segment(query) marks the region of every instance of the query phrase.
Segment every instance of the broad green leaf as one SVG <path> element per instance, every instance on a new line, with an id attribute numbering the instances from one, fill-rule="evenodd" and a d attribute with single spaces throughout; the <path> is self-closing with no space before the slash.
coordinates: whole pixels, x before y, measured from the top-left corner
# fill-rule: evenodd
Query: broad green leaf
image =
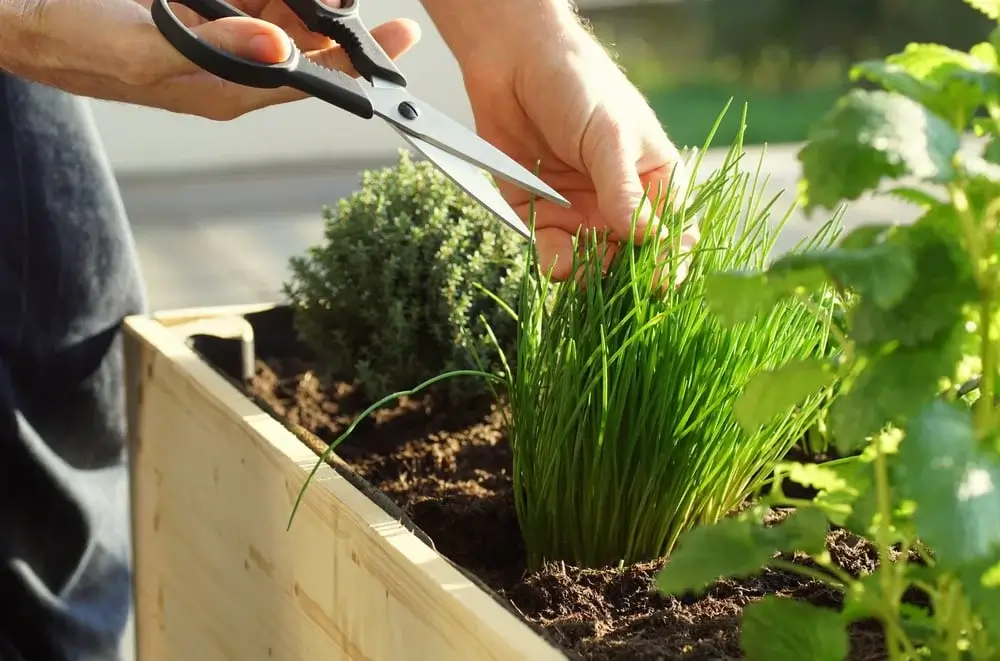
<path id="1" fill-rule="evenodd" d="M 810 293 L 820 290 L 827 283 L 822 270 L 813 269 L 788 272 L 774 275 L 767 273 L 746 273 L 728 272 L 707 274 L 705 282 L 705 299 L 708 306 L 727 327 L 751 320 L 758 314 L 768 312 L 782 299 L 797 292 Z"/>
<path id="2" fill-rule="evenodd" d="M 863 574 L 846 586 L 841 616 L 844 622 L 849 623 L 877 616 L 882 607 L 882 597 L 883 593 L 881 582 L 883 568 L 877 568 L 873 573 Z"/>
<path id="3" fill-rule="evenodd" d="M 925 210 L 943 204 L 941 200 L 925 190 L 913 187 L 903 186 L 891 188 L 888 192 L 889 195 L 908 203 L 921 207 Z"/>
<path id="4" fill-rule="evenodd" d="M 899 94 L 880 91 L 854 90 L 840 99 L 832 111 L 819 121 L 810 132 L 808 144 L 798 153 L 803 169 L 803 180 L 800 189 L 804 210 L 810 211 L 817 207 L 832 208 L 842 201 L 858 199 L 865 192 L 873 189 L 885 178 L 895 179 L 906 176 L 934 182 L 952 181 L 956 175 L 951 161 L 960 148 L 960 136 L 947 122 L 918 103 Z"/>
<path id="5" fill-rule="evenodd" d="M 849 639 L 845 623 L 836 611 L 811 605 L 807 602 L 770 595 L 745 607 L 741 623 L 740 640 L 748 661 L 845 661 L 849 651 Z"/>
<path id="6" fill-rule="evenodd" d="M 833 403 L 829 411 L 829 424 L 834 443 L 842 455 L 850 454 L 862 446 L 866 438 L 878 432 L 887 425 L 902 423 L 939 393 L 938 382 L 943 377 L 950 376 L 961 357 L 961 340 L 964 331 L 959 325 L 950 331 L 939 334 L 935 341 L 915 346 L 899 346 L 887 354 L 872 359 L 859 375 L 846 393 L 840 395 Z"/>
<path id="7" fill-rule="evenodd" d="M 997 52 L 992 43 L 988 42 L 981 42 L 971 47 L 969 53 L 972 57 L 981 61 L 989 67 L 994 68 L 998 66 Z"/>
<path id="8" fill-rule="evenodd" d="M 982 137 L 997 134 L 1000 130 L 1000 122 L 990 117 L 975 117 L 972 122 L 973 133 L 978 137 Z"/>
<path id="9" fill-rule="evenodd" d="M 967 4 L 993 20 L 1000 20 L 1000 0 L 964 0 Z"/>
<path id="10" fill-rule="evenodd" d="M 954 67 L 972 70 L 983 68 L 986 64 L 971 54 L 937 43 L 918 43 L 909 43 L 902 52 L 892 54 L 885 58 L 888 63 L 901 68 L 916 79 L 923 81 L 940 81 L 943 68 L 948 67 Z"/>
<path id="11" fill-rule="evenodd" d="M 821 268 L 834 283 L 858 292 L 881 308 L 888 308 L 896 304 L 909 290 L 916 275 L 913 260 L 909 252 L 903 245 L 882 242 L 867 247 L 848 250 L 838 249 L 790 254 L 776 260 L 769 270 L 769 274 L 781 274 L 815 268 Z"/>
<path id="12" fill-rule="evenodd" d="M 919 89 L 902 86 L 899 92 L 917 100 L 933 112 L 950 120 L 954 125 L 963 126 L 973 117 L 975 110 L 989 100 L 995 99 L 1000 89 L 1000 79 L 996 65 L 996 54 L 991 44 L 978 44 L 966 52 L 935 43 L 911 43 L 901 52 L 887 57 L 884 66 L 893 80 L 909 78 L 919 85 Z"/>
<path id="13" fill-rule="evenodd" d="M 874 487 L 874 473 L 870 471 L 872 478 L 867 489 L 861 492 L 851 504 L 851 509 L 848 515 L 844 520 L 843 527 L 860 536 L 871 538 L 879 508 Z"/>
<path id="14" fill-rule="evenodd" d="M 884 60 L 867 60 L 857 64 L 851 69 L 850 76 L 852 81 L 864 79 L 879 85 L 889 92 L 896 92 L 919 102 L 931 95 L 935 92 L 934 88 L 914 76 L 901 65 L 889 63 Z"/>
<path id="15" fill-rule="evenodd" d="M 734 404 L 734 415 L 741 426 L 749 433 L 754 433 L 761 427 L 777 417 L 786 414 L 794 407 L 833 383 L 837 377 L 827 362 L 817 359 L 803 359 L 791 361 L 773 370 L 766 370 L 759 372 L 752 377 Z"/>
<path id="16" fill-rule="evenodd" d="M 987 633 L 994 645 L 1000 645 L 1000 553 L 990 557 L 966 564 L 955 571 L 965 594 L 974 613 L 980 617 Z"/>
<path id="17" fill-rule="evenodd" d="M 676 594 L 691 590 L 700 591 L 721 578 L 751 576 L 766 566 L 776 553 L 799 551 L 816 555 L 824 550 L 828 524 L 823 514 L 817 510 L 804 509 L 796 512 L 774 526 L 765 527 L 753 521 L 734 519 L 724 519 L 714 524 L 699 526 L 681 535 L 676 549 L 656 578 L 658 589 L 667 594 Z"/>
<path id="18" fill-rule="evenodd" d="M 943 566 L 954 566 L 994 555 L 1000 550 L 1000 461 L 995 453 L 982 449 L 975 435 L 971 414 L 967 407 L 936 400 L 923 408 L 907 426 L 905 438 L 900 447 L 895 476 L 898 487 L 903 496 L 914 501 L 917 507 L 915 519 L 920 537 L 935 551 L 937 559 Z"/>
<path id="19" fill-rule="evenodd" d="M 978 299 L 978 292 L 969 261 L 960 243 L 959 222 L 951 205 L 939 204 L 930 209 L 914 224 L 897 228 L 889 241 L 908 252 L 914 267 L 914 280 L 910 289 L 902 298 L 889 308 L 879 306 L 874 300 L 862 299 L 849 313 L 852 339 L 861 346 L 878 347 L 895 340 L 910 346 L 930 341 L 943 331 L 961 322 L 962 310 L 966 304 Z"/>
<path id="20" fill-rule="evenodd" d="M 871 247 L 879 243 L 888 236 L 892 234 L 896 226 L 891 224 L 881 223 L 863 225 L 855 228 L 846 233 L 838 244 L 838 248 L 842 250 L 857 250 Z"/>
<path id="21" fill-rule="evenodd" d="M 1000 164 L 1000 136 L 995 136 L 990 139 L 983 152 L 983 158 L 991 163 Z"/>
<path id="22" fill-rule="evenodd" d="M 833 466 L 813 463 L 788 462 L 779 464 L 775 470 L 775 474 L 785 477 L 800 485 L 818 490 L 833 491 L 838 491 L 849 487 L 849 483 Z"/>
<path id="23" fill-rule="evenodd" d="M 798 483 L 820 489 L 814 500 L 815 506 L 823 510 L 830 521 L 836 525 L 853 528 L 848 525 L 857 512 L 865 494 L 870 492 L 873 476 L 870 464 L 855 459 L 817 467 L 822 470 L 822 478 L 818 475 L 808 475 L 794 474 L 789 477 Z M 862 522 L 866 512 L 860 512 Z"/>

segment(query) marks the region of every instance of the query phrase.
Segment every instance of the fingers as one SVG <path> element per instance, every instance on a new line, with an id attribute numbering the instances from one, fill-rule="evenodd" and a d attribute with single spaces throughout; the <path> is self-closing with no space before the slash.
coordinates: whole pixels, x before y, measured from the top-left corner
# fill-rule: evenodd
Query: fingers
<path id="1" fill-rule="evenodd" d="M 618 240 L 627 240 L 630 236 L 633 217 L 643 200 L 645 191 L 638 169 L 641 153 L 640 146 L 629 138 L 630 130 L 622 124 L 623 117 L 612 117 L 606 106 L 599 106 L 593 116 L 583 139 L 584 162 L 592 179 L 598 202 L 598 209 L 613 237 Z M 644 205 L 636 222 L 637 234 L 641 235 L 653 217 L 651 205 Z"/>
<path id="2" fill-rule="evenodd" d="M 422 34 L 418 23 L 408 19 L 396 19 L 380 25 L 372 29 L 371 33 L 374 39 L 394 61 L 407 52 L 419 41 Z M 358 73 L 351 64 L 345 51 L 338 46 L 320 51 L 309 53 L 310 59 L 326 67 L 343 71 L 349 75 L 357 77 Z"/>
<path id="3" fill-rule="evenodd" d="M 234 55 L 266 64 L 274 64 L 284 61 L 291 55 L 292 45 L 288 36 L 282 29 L 271 23 L 259 19 L 239 17 L 228 17 L 209 22 L 194 28 L 194 32 L 207 43 Z"/>
<path id="4" fill-rule="evenodd" d="M 420 37 L 420 30 L 418 25 L 412 21 L 404 19 L 397 19 L 378 26 L 371 31 L 373 36 L 391 58 L 396 59 L 412 47 Z M 307 98 L 306 94 L 292 88 L 262 89 L 234 86 L 227 86 L 233 88 L 239 99 L 238 115 L 261 108 L 296 101 Z M 309 59 L 325 67 L 342 71 L 353 77 L 358 75 L 344 50 L 337 45 L 327 49 L 305 53 Z M 232 119 L 229 115 L 221 119 Z"/>
<path id="5" fill-rule="evenodd" d="M 543 274 L 550 275 L 553 280 L 565 280 L 572 276 L 575 249 L 582 255 L 586 248 L 582 241 L 577 241 L 578 236 L 582 238 L 588 236 L 597 228 L 599 236 L 604 227 L 595 227 L 582 211 L 588 206 L 585 200 L 577 209 L 578 200 L 573 199 L 573 207 L 566 208 L 547 202 L 537 202 L 535 209 L 535 245 L 538 257 L 539 267 Z M 618 243 L 610 239 L 603 247 L 602 271 L 606 271 L 618 249 Z"/>
<path id="6" fill-rule="evenodd" d="M 229 17 L 203 23 L 191 29 L 207 43 L 231 54 L 267 64 L 277 63 L 289 58 L 293 46 L 288 34 L 281 28 L 268 21 L 246 17 Z M 197 72 L 199 68 L 180 53 L 160 35 L 159 45 L 149 57 L 143 60 L 144 68 L 139 74 L 161 80 Z M 372 30 L 373 37 L 394 60 L 410 49 L 420 37 L 419 25 L 410 20 L 398 19 L 383 24 Z M 308 53 L 309 58 L 328 68 L 341 70 L 353 76 L 357 75 L 343 49 L 335 45 L 325 49 Z M 256 98 L 253 108 L 304 98 L 304 94 L 292 90 L 253 90 L 247 95 Z"/>
<path id="7" fill-rule="evenodd" d="M 191 27 L 192 31 L 207 44 L 234 55 L 266 64 L 278 63 L 288 58 L 291 52 L 292 45 L 287 35 L 278 27 L 268 22 L 248 17 L 226 17 Z M 199 72 L 200 68 L 181 53 L 150 23 L 136 31 L 136 38 L 126 41 L 121 59 L 129 64 L 121 76 L 124 81 L 135 86 L 152 86 L 166 80 Z M 197 21 L 197 16 L 178 7 L 174 15 L 188 26 Z"/>

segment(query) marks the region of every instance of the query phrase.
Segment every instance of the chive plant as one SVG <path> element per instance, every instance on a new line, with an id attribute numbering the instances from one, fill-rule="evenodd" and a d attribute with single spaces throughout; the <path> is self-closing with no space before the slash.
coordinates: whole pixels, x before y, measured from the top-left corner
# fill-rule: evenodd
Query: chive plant
<path id="1" fill-rule="evenodd" d="M 745 433 L 734 417 L 734 401 L 754 374 L 799 359 L 829 352 L 828 322 L 833 309 L 830 295 L 808 302 L 790 302 L 733 329 L 724 328 L 703 302 L 706 273 L 763 267 L 789 214 L 772 224 L 773 200 L 765 204 L 759 172 L 740 171 L 741 137 L 721 167 L 693 189 L 678 211 L 666 211 L 660 220 L 668 231 L 633 248 L 619 251 L 605 274 L 601 274 L 601 240 L 594 233 L 579 237 L 580 255 L 573 265 L 577 277 L 554 285 L 531 263 L 521 288 L 516 359 L 507 369 L 508 435 L 514 459 L 513 475 L 517 513 L 532 568 L 545 560 L 562 560 L 589 567 L 649 560 L 668 554 L 684 529 L 723 518 L 761 486 L 775 465 L 816 421 L 822 402 L 819 396 L 752 433 Z M 682 250 L 678 236 L 697 217 L 703 238 L 690 254 Z M 836 233 L 833 221 L 797 247 L 807 249 L 828 244 Z M 684 260 L 689 260 L 689 274 L 678 287 L 661 285 L 673 281 Z"/>
<path id="2" fill-rule="evenodd" d="M 831 353 L 828 329 L 835 302 L 830 293 L 783 303 L 741 325 L 725 328 L 704 304 L 706 274 L 743 269 L 762 270 L 791 211 L 772 224 L 772 211 L 777 198 L 765 201 L 759 163 L 754 173 L 741 170 L 742 130 L 721 167 L 688 189 L 681 204 L 668 207 L 647 240 L 634 247 L 620 249 L 603 274 L 600 237 L 593 233 L 578 236 L 577 277 L 555 284 L 540 271 L 533 250 L 528 250 L 516 311 L 498 300 L 518 322 L 515 356 L 502 356 L 503 376 L 467 369 L 439 375 L 408 391 L 390 394 L 369 407 L 323 454 L 306 484 L 330 452 L 371 412 L 401 396 L 412 395 L 441 380 L 461 376 L 487 378 L 493 385 L 499 401 L 506 400 L 506 425 L 513 456 L 515 505 L 531 568 L 551 559 L 592 567 L 649 560 L 669 554 L 680 534 L 695 525 L 714 522 L 735 510 L 766 481 L 775 465 L 817 420 L 825 401 L 824 391 L 748 434 L 733 416 L 736 399 L 753 375 L 793 360 Z M 836 218 L 794 249 L 824 248 L 835 239 Z M 694 250 L 681 251 L 680 235 L 697 218 L 702 236 Z M 678 287 L 671 284 L 686 261 L 689 274 Z M 670 194 L 660 190 L 653 208 Z M 697 157 L 691 177 L 696 178 L 701 156 Z"/>

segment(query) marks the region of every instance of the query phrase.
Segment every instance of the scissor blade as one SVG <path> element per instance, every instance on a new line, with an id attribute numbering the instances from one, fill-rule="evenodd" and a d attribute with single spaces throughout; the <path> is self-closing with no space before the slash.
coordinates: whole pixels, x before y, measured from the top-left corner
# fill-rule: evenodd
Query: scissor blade
<path id="1" fill-rule="evenodd" d="M 414 98 L 405 88 L 379 80 L 368 92 L 376 114 L 383 118 L 399 131 L 428 143 L 453 156 L 459 158 L 537 195 L 566 207 L 571 205 L 564 197 L 521 165 L 462 125 L 425 103 Z M 400 109 L 406 107 L 417 111 L 403 113 Z"/>
<path id="2" fill-rule="evenodd" d="M 531 239 L 531 232 L 485 174 L 467 162 L 425 141 L 397 128 L 397 132 L 412 146 L 430 160 L 447 176 L 505 224 L 522 236 Z"/>

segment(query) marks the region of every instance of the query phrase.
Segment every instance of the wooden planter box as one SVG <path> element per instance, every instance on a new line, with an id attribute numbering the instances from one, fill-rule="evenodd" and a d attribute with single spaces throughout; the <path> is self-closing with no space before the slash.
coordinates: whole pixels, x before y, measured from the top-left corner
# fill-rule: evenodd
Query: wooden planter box
<path id="1" fill-rule="evenodd" d="M 278 421 L 260 409 L 194 351 L 187 340 L 191 334 L 237 336 L 250 332 L 240 316 L 269 306 L 189 310 L 128 318 L 125 327 L 130 435 L 138 661 L 341 661 L 451 661 L 508 660 L 553 661 L 567 658 L 509 610 L 333 468 L 324 466 L 308 489 L 290 531 L 285 529 L 293 503 L 317 455 Z"/>

